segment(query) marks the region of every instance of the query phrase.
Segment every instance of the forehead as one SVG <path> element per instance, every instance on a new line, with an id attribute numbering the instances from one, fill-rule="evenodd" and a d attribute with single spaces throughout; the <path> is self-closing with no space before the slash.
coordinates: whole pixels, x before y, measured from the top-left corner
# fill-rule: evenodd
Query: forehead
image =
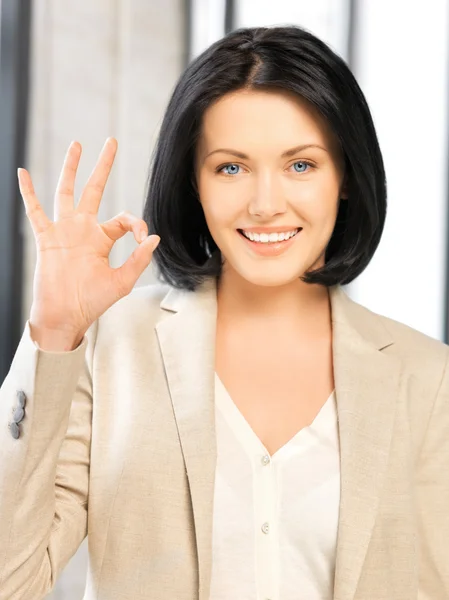
<path id="1" fill-rule="evenodd" d="M 315 143 L 331 149 L 334 138 L 325 121 L 312 105 L 295 94 L 281 90 L 238 90 L 238 91 L 227 94 L 208 107 L 203 116 L 200 139 L 201 148 L 206 152 L 211 150 L 217 144 L 231 145 L 232 148 L 237 144 L 259 148 L 269 145 L 273 148 L 279 144 L 283 149 L 303 143 Z"/>

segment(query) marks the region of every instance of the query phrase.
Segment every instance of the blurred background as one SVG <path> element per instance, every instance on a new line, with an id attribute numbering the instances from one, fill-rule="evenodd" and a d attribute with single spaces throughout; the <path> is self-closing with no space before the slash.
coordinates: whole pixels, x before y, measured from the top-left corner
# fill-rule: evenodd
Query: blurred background
<path id="1" fill-rule="evenodd" d="M 447 343 L 449 338 L 449 151 L 449 0 L 432 0 L 424 5 L 414 0 L 169 0 L 0 0 L 0 384 L 6 375 L 30 310 L 35 262 L 34 240 L 18 189 L 16 171 L 20 165 L 30 170 L 38 197 L 49 217 L 53 218 L 53 196 L 66 150 L 73 139 L 79 141 L 83 148 L 75 192 L 78 198 L 107 136 L 117 137 L 119 150 L 100 209 L 100 220 L 106 220 L 125 209 L 141 217 L 146 188 L 150 156 L 165 108 L 174 85 L 183 68 L 207 46 L 230 31 L 243 26 L 302 25 L 325 41 L 348 62 L 370 104 L 386 166 L 389 207 L 384 235 L 376 255 L 364 273 L 347 288 L 349 295 L 374 311 L 394 318 Z M 87 563 L 87 539 L 57 581 L 52 600 L 82 600 Z M 115 245 L 111 259 L 113 267 L 122 264 L 137 245 L 129 233 Z M 155 280 L 150 266 L 136 285 L 144 285 Z"/>

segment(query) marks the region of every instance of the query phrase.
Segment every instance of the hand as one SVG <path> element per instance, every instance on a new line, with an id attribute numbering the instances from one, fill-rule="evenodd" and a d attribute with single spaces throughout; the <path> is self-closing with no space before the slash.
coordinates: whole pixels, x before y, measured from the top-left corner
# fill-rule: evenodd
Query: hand
<path id="1" fill-rule="evenodd" d="M 25 169 L 18 169 L 19 185 L 25 208 L 35 236 L 37 255 L 30 323 L 35 329 L 64 333 L 77 339 L 83 336 L 92 323 L 117 301 L 131 292 L 137 280 L 151 262 L 153 252 L 160 240 L 156 234 L 148 237 L 148 229 L 145 221 L 125 212 L 101 224 L 96 219 L 106 183 L 117 152 L 117 140 L 108 137 L 96 165 L 82 193 L 78 206 L 74 205 L 74 194 L 75 178 L 81 155 L 81 145 L 77 142 L 72 143 L 67 152 L 55 194 L 54 221 L 49 220 L 36 197 L 31 177 Z M 139 245 L 120 268 L 111 268 L 109 264 L 109 254 L 115 242 L 129 231 L 132 231 Z"/>

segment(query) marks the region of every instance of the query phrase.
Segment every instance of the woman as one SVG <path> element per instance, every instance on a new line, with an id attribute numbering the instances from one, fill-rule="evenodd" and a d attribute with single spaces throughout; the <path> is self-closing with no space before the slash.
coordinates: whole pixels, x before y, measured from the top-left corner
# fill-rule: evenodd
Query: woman
<path id="1" fill-rule="evenodd" d="M 0 598 L 38 600 L 51 589 L 65 564 L 88 533 L 89 563 L 85 600 L 161 599 L 380 600 L 435 600 L 449 597 L 449 478 L 449 347 L 404 325 L 374 313 L 350 300 L 341 287 L 365 270 L 378 245 L 385 220 L 386 194 L 384 167 L 369 109 L 347 65 L 322 42 L 299 27 L 240 29 L 211 46 L 182 74 L 167 108 L 156 149 L 143 219 L 124 213 L 100 225 L 96 215 L 118 144 L 109 139 L 76 207 L 72 194 L 81 149 L 78 142 L 70 146 L 56 191 L 54 223 L 43 214 L 26 170 L 19 173 L 20 188 L 37 241 L 38 257 L 31 314 L 1 394 Z M 122 268 L 110 269 L 107 258 L 115 241 L 130 230 L 140 244 Z M 133 289 L 135 282 L 153 258 L 159 283 Z"/>

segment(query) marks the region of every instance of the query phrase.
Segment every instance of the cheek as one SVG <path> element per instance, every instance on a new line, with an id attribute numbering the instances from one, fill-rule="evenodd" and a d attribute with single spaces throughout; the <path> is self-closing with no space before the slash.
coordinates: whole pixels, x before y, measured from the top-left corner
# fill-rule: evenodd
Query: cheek
<path id="1" fill-rule="evenodd" d="M 294 202 L 297 211 L 310 226 L 324 227 L 335 221 L 338 208 L 338 188 L 328 185 L 311 185 L 302 187 L 301 194 L 297 196 Z"/>
<path id="2" fill-rule="evenodd" d="M 233 185 L 229 183 L 218 182 L 216 178 L 205 175 L 198 182 L 198 188 L 200 201 L 203 209 L 208 226 L 211 231 L 234 222 L 242 204 L 242 198 L 246 197 L 241 191 L 242 186 Z"/>
<path id="3" fill-rule="evenodd" d="M 213 194 L 209 189 L 209 194 L 204 190 L 200 191 L 200 200 L 203 210 L 208 228 L 211 233 L 214 237 L 220 236 L 225 227 L 232 219 L 232 212 L 226 198 L 221 197 L 220 194 Z"/>

